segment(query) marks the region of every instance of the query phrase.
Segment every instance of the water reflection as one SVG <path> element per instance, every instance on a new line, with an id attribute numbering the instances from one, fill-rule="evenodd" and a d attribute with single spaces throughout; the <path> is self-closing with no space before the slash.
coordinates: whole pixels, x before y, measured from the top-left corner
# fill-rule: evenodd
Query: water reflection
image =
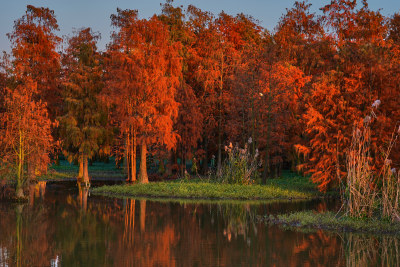
<path id="1" fill-rule="evenodd" d="M 346 262 L 346 266 L 350 267 L 357 266 L 400 266 L 400 256 L 399 252 L 400 246 L 399 239 L 395 237 L 387 236 L 376 237 L 368 236 L 363 236 L 352 234 L 348 234 L 343 237 L 344 245 L 344 251 Z"/>
<path id="2" fill-rule="evenodd" d="M 78 187 L 78 201 L 81 207 L 81 211 L 84 213 L 86 213 L 87 207 L 87 201 L 89 193 L 89 186 L 87 186 L 87 184 L 79 182 L 77 183 Z"/>
<path id="3" fill-rule="evenodd" d="M 310 233 L 302 233 L 283 230 L 277 227 L 268 227 L 254 219 L 256 215 L 308 208 L 323 210 L 330 206 L 319 202 L 252 205 L 232 203 L 216 204 L 185 204 L 128 199 L 122 200 L 89 196 L 88 188 L 62 184 L 32 185 L 32 201 L 25 205 L 14 205 L 0 202 L 0 266 L 191 266 L 376 266 L 399 266 L 399 239 L 391 237 L 373 237 L 350 234 L 342 235 L 331 234 L 321 231 Z"/>

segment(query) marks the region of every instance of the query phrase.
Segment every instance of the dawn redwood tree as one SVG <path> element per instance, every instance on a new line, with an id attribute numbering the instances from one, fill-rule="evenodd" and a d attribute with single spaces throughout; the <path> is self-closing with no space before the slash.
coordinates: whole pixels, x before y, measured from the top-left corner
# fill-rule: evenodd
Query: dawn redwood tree
<path id="1" fill-rule="evenodd" d="M 127 10 L 117 10 L 118 14 L 111 17 L 113 25 L 120 30 L 112 35 L 113 43 L 109 46 L 111 61 L 111 69 L 115 75 L 111 75 L 108 80 L 107 89 L 112 97 L 121 94 L 121 98 L 116 98 L 115 106 L 117 117 L 121 126 L 121 132 L 131 133 L 134 138 L 130 146 L 135 148 L 140 143 L 141 153 L 139 182 L 147 184 L 148 180 L 146 163 L 148 146 L 165 146 L 168 150 L 175 146 L 177 139 L 177 135 L 173 130 L 173 123 L 178 111 L 178 104 L 176 100 L 176 91 L 179 84 L 179 79 L 181 71 L 181 58 L 179 54 L 179 43 L 171 42 L 168 29 L 156 16 L 146 20 L 137 18 L 137 11 Z M 132 151 L 132 165 L 136 165 L 136 152 Z"/>
<path id="2" fill-rule="evenodd" d="M 261 152 L 265 157 L 263 163 L 264 167 L 262 179 L 264 183 L 267 177 L 271 176 L 273 168 L 275 171 L 275 176 L 279 176 L 284 158 L 294 149 L 293 144 L 290 139 L 290 133 L 293 128 L 296 127 L 299 102 L 303 93 L 302 90 L 304 86 L 309 80 L 300 69 L 285 62 L 269 62 L 265 60 L 266 64 L 262 66 L 260 78 L 260 95 L 258 102 L 260 113 L 260 118 L 259 123 L 260 131 L 259 135 Z"/>
<path id="3" fill-rule="evenodd" d="M 54 141 L 51 135 L 51 130 L 52 124 L 48 116 L 46 104 L 41 101 L 34 100 L 37 93 L 36 82 L 33 82 L 28 76 L 24 80 L 18 79 L 11 88 L 5 88 L 4 103 L 4 112 L 0 113 L 0 148 L 2 159 L 2 165 L 4 165 L 16 174 L 16 193 L 17 197 L 23 197 L 23 187 L 28 177 L 26 176 L 27 170 L 27 164 L 33 165 L 35 171 L 45 170 L 50 162 L 49 154 L 54 147 Z"/>
<path id="4" fill-rule="evenodd" d="M 233 142 L 237 142 L 242 145 L 248 142 L 250 136 L 252 141 L 250 147 L 252 155 L 254 155 L 258 142 L 258 130 L 257 126 L 259 118 L 259 105 L 257 105 L 257 101 L 260 91 L 261 65 L 262 67 L 265 47 L 271 39 L 268 32 L 263 32 L 261 28 L 253 18 L 240 14 L 239 13 L 228 26 L 226 31 L 228 32 L 230 39 L 234 40 L 235 48 L 239 54 L 237 62 L 234 68 L 234 74 L 230 80 L 231 96 L 229 99 L 230 104 L 228 110 L 227 122 L 225 125 L 225 130 L 228 140 Z"/>
<path id="5" fill-rule="evenodd" d="M 334 50 L 331 41 L 326 33 L 323 22 L 323 18 L 310 11 L 312 5 L 306 1 L 296 1 L 291 9 L 287 9 L 287 12 L 281 17 L 275 30 L 274 39 L 278 47 L 279 58 L 286 61 L 299 68 L 307 75 L 313 75 L 320 74 L 329 67 Z"/>
<path id="6" fill-rule="evenodd" d="M 111 25 L 117 29 L 111 36 L 112 41 L 108 47 L 106 59 L 106 87 L 103 97 L 105 101 L 109 106 L 112 114 L 111 124 L 115 126 L 119 129 L 119 133 L 117 145 L 117 151 L 116 155 L 125 154 L 126 164 L 126 168 L 128 176 L 128 181 L 136 181 L 136 166 L 137 130 L 138 132 L 136 117 L 138 105 L 137 97 L 137 82 L 135 74 L 138 72 L 136 62 L 134 61 L 133 52 L 135 49 L 133 39 L 131 38 L 134 33 L 134 26 L 138 18 L 138 14 L 136 10 L 123 10 L 117 9 L 117 14 L 111 15 Z"/>
<path id="7" fill-rule="evenodd" d="M 103 77 L 103 70 L 101 62 L 101 57 L 97 50 L 96 42 L 100 37 L 89 28 L 83 28 L 68 40 L 69 45 L 64 56 L 63 61 L 65 77 L 63 79 L 63 85 L 64 115 L 59 118 L 61 126 L 60 131 L 63 143 L 63 151 L 69 160 L 78 159 L 80 168 L 79 178 L 85 183 L 89 183 L 88 166 L 88 159 L 92 158 L 96 153 L 102 152 L 106 152 L 107 146 L 107 132 L 106 128 L 107 120 L 107 114 L 105 108 L 100 102 L 100 94 L 104 86 Z"/>
<path id="8" fill-rule="evenodd" d="M 216 20 L 210 12 L 204 12 L 193 6 L 188 6 L 188 26 L 194 34 L 194 40 L 192 44 L 192 56 L 189 67 L 193 73 L 196 82 L 192 87 L 198 97 L 204 121 L 203 138 L 205 154 L 205 158 L 204 163 L 207 164 L 207 158 L 209 143 L 214 143 L 216 147 L 217 157 L 217 170 L 220 171 L 222 160 L 222 140 L 225 136 L 224 126 L 227 120 L 227 115 L 230 96 L 230 87 L 229 83 L 232 77 L 234 67 L 238 59 L 238 55 L 234 42 L 236 39 L 230 35 L 230 27 L 234 19 L 230 16 L 222 12 Z"/>
<path id="9" fill-rule="evenodd" d="M 12 70 L 14 79 L 17 83 L 23 81 L 28 77 L 36 84 L 37 92 L 31 94 L 35 101 L 41 101 L 46 105 L 50 118 L 54 121 L 60 106 L 59 89 L 59 83 L 58 78 L 60 74 L 60 57 L 56 49 L 61 40 L 54 32 L 58 30 L 58 25 L 53 11 L 47 8 L 39 7 L 28 5 L 25 15 L 15 21 L 13 31 L 7 35 L 11 42 L 12 50 Z M 37 172 L 34 168 L 36 159 L 33 155 L 32 158 L 28 157 L 26 161 L 30 178 L 34 178 Z M 26 89 L 33 87 L 29 86 Z"/>
<path id="10" fill-rule="evenodd" d="M 60 64 L 60 55 L 55 51 L 62 40 L 54 33 L 59 30 L 54 11 L 47 8 L 28 5 L 25 15 L 15 21 L 13 32 L 7 35 L 11 42 L 12 46 L 12 51 L 14 71 L 19 76 L 29 76 L 37 85 L 38 92 L 34 97 L 38 100 L 46 101 L 50 117 L 54 119 L 59 113 L 61 100 L 59 86 Z"/>
<path id="11" fill-rule="evenodd" d="M 177 164 L 177 156 L 181 158 L 181 175 L 184 175 L 186 168 L 186 160 L 189 159 L 196 161 L 202 157 L 202 149 L 197 146 L 202 139 L 203 125 L 203 116 L 198 99 L 192 86 L 196 86 L 193 80 L 193 70 L 189 68 L 190 62 L 193 58 L 193 52 L 192 44 L 194 40 L 194 34 L 190 29 L 181 7 L 174 7 L 171 0 L 167 0 L 162 9 L 162 14 L 158 17 L 162 22 L 168 26 L 171 42 L 181 42 L 179 53 L 182 58 L 182 71 L 179 80 L 179 85 L 177 89 L 176 100 L 179 104 L 178 116 L 174 123 L 174 128 L 179 136 L 175 151 L 175 156 L 172 152 L 169 173 L 173 164 Z"/>
<path id="12" fill-rule="evenodd" d="M 377 99 L 385 100 L 380 108 L 381 116 L 374 125 L 371 147 L 371 153 L 374 158 L 379 158 L 379 150 L 390 135 L 389 125 L 393 128 L 394 122 L 387 117 L 396 104 L 393 105 L 393 86 L 388 85 L 393 78 L 388 79 L 389 65 L 385 58 L 387 29 L 384 17 L 379 13 L 370 10 L 366 1 L 362 3 L 362 7 L 358 10 L 355 1 L 334 0 L 323 8 L 324 18 L 331 40 L 336 51 L 331 60 L 332 70 L 326 72 L 315 79 L 307 104 L 307 110 L 304 115 L 305 128 L 309 141 L 309 145 L 299 145 L 297 149 L 309 158 L 302 166 L 307 172 L 312 174 L 312 180 L 318 184 L 320 190 L 324 191 L 340 182 L 345 174 L 346 151 L 350 144 L 354 123 L 369 114 L 373 102 Z"/>
<path id="13" fill-rule="evenodd" d="M 148 20 L 141 20 L 137 26 L 136 30 L 138 34 L 135 39 L 135 45 L 136 51 L 135 56 L 141 70 L 138 76 L 138 93 L 139 102 L 138 115 L 139 141 L 141 144 L 141 157 L 139 182 L 144 183 L 148 182 L 146 162 L 147 146 L 152 144 L 157 145 L 162 145 L 169 149 L 175 146 L 177 138 L 177 134 L 173 131 L 173 122 L 178 114 L 178 104 L 175 97 L 181 71 L 181 58 L 178 53 L 180 45 L 179 43 L 173 43 L 170 41 L 168 28 L 154 16 Z"/>

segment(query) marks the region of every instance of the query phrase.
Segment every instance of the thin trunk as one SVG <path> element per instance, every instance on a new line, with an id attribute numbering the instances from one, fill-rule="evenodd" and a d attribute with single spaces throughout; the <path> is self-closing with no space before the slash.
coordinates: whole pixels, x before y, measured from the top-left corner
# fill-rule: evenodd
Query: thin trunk
<path id="1" fill-rule="evenodd" d="M 147 168 L 146 162 L 147 154 L 147 150 L 145 141 L 142 141 L 141 148 L 141 152 L 140 169 L 139 182 L 144 184 L 149 182 L 148 181 Z"/>
<path id="2" fill-rule="evenodd" d="M 131 169 L 130 167 L 131 173 L 131 182 L 137 181 L 136 180 L 136 171 L 137 173 L 136 166 L 136 130 L 133 130 L 133 134 L 131 142 Z"/>
<path id="3" fill-rule="evenodd" d="M 123 170 L 124 174 L 127 174 L 128 172 L 127 167 L 129 163 L 128 162 L 127 156 L 128 152 L 129 148 L 128 150 L 127 141 L 125 137 L 124 142 L 125 148 L 124 153 L 122 167 L 123 165 Z"/>
<path id="4" fill-rule="evenodd" d="M 131 181 L 131 167 L 130 169 L 131 161 L 131 144 L 130 131 L 128 131 L 127 135 L 126 144 L 127 142 L 126 149 L 126 156 L 127 160 L 126 161 L 127 177 L 127 181 Z"/>
<path id="5" fill-rule="evenodd" d="M 83 155 L 83 183 L 86 185 L 90 184 L 89 183 L 88 166 L 88 159 L 86 155 Z"/>
<path id="6" fill-rule="evenodd" d="M 16 197 L 18 198 L 22 198 L 24 197 L 23 186 L 23 180 L 22 182 L 23 176 L 23 170 L 24 158 L 23 143 L 23 139 L 22 132 L 20 129 L 19 134 L 20 139 L 19 141 L 18 160 L 18 171 L 17 178 L 16 193 Z"/>

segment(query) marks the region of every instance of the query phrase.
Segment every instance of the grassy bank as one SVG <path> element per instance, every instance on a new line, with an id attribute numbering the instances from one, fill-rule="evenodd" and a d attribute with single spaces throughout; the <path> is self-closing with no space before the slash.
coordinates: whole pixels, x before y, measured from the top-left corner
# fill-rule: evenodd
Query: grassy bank
<path id="1" fill-rule="evenodd" d="M 316 213 L 312 211 L 303 211 L 289 214 L 285 214 L 274 216 L 272 215 L 263 217 L 262 220 L 266 222 L 266 223 L 279 225 L 293 229 L 304 230 L 317 230 L 319 229 L 337 232 L 351 232 L 375 234 L 387 234 L 400 236 L 400 223 L 390 222 L 389 220 L 379 219 L 365 219 L 355 218 L 343 215 L 337 215 L 331 212 Z"/>
<path id="2" fill-rule="evenodd" d="M 164 198 L 180 198 L 203 199 L 227 199 L 250 200 L 290 199 L 312 199 L 321 195 L 308 180 L 307 178 L 299 177 L 286 177 L 288 178 L 272 179 L 265 185 L 248 185 L 222 184 L 200 179 L 185 181 L 187 180 L 181 180 L 165 182 L 157 182 L 146 184 L 118 185 L 95 188 L 91 191 L 95 194 L 98 194 L 119 197 L 141 197 Z"/>

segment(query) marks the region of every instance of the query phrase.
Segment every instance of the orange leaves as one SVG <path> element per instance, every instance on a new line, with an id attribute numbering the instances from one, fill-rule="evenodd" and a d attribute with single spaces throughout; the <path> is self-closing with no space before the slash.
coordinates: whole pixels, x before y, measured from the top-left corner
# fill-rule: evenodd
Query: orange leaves
<path id="1" fill-rule="evenodd" d="M 108 62 L 109 74 L 107 91 L 113 102 L 114 108 L 114 115 L 120 126 L 138 131 L 138 138 L 150 144 L 155 143 L 166 145 L 169 149 L 176 144 L 176 137 L 172 130 L 173 120 L 177 116 L 178 108 L 175 98 L 177 87 L 179 82 L 178 78 L 181 70 L 181 59 L 178 53 L 179 49 L 179 43 L 170 43 L 168 28 L 154 16 L 148 20 L 137 18 L 137 11 L 127 10 L 118 10 L 118 14 L 112 16 L 112 24 L 119 29 L 113 35 L 113 41 L 109 48 L 110 61 Z"/>
<path id="2" fill-rule="evenodd" d="M 36 166 L 37 170 L 42 170 L 50 163 L 49 154 L 54 147 L 54 142 L 51 133 L 52 124 L 48 117 L 46 105 L 40 101 L 35 101 L 34 98 L 36 91 L 36 83 L 28 78 L 23 82 L 12 89 L 6 88 L 4 105 L 5 111 L 0 114 L 0 121 L 3 125 L 0 128 L 0 136 L 1 134 L 0 145 L 1 151 L 4 153 L 2 158 L 3 162 L 8 164 L 17 165 L 19 161 L 24 165 L 26 160 L 30 165 Z"/>

